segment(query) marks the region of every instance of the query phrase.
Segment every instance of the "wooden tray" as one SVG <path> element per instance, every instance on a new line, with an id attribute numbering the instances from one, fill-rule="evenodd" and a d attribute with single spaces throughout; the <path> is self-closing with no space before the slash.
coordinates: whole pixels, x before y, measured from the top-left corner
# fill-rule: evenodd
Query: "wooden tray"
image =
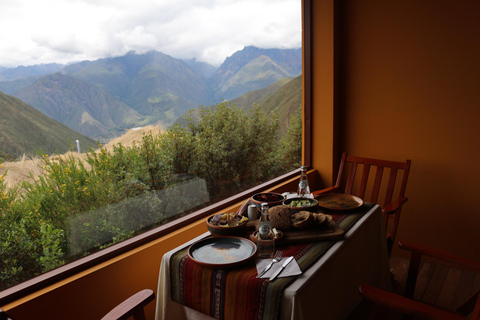
<path id="1" fill-rule="evenodd" d="M 308 229 L 292 229 L 288 231 L 283 232 L 283 237 L 276 242 L 276 244 L 287 244 L 309 242 L 313 242 L 327 240 L 342 239 L 344 235 L 344 230 L 337 225 L 333 220 L 329 224 L 320 226 L 314 228 Z M 248 222 L 247 227 L 250 230 L 247 235 L 248 238 L 253 241 L 250 237 L 253 237 L 253 232 L 258 228 L 259 220 L 258 220 Z"/>
<path id="2" fill-rule="evenodd" d="M 282 243 L 293 243 L 310 242 L 321 241 L 326 240 L 339 239 L 343 238 L 344 234 L 344 230 L 339 227 L 333 220 L 328 225 L 324 225 L 314 228 L 302 230 L 296 229 L 284 232 L 284 235 L 282 239 Z"/>

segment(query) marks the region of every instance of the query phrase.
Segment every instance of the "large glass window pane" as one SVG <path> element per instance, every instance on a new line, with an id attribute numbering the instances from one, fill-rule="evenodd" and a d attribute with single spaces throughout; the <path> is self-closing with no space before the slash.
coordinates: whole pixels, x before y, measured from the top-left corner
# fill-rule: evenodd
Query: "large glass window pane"
<path id="1" fill-rule="evenodd" d="M 207 1 L 105 1 L 100 4 L 89 1 L 49 1 L 40 3 L 25 0 L 0 4 L 0 31 L 3 23 L 10 23 L 11 32 L 0 49 L 0 155 L 0 290 L 4 289 L 207 206 L 299 167 L 302 149 L 301 0 Z"/>

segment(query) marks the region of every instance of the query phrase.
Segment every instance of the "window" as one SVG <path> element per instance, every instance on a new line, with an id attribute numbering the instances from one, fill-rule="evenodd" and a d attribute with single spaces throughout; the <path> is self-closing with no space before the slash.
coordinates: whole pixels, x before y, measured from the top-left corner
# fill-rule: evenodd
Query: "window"
<path id="1" fill-rule="evenodd" d="M 217 17 L 222 23 L 223 33 L 241 38 L 242 33 L 248 34 L 246 29 L 234 30 L 238 25 L 249 24 L 258 29 L 271 28 L 266 43 L 259 38 L 260 32 L 242 40 L 245 47 L 239 47 L 237 56 L 231 54 L 224 74 L 241 65 L 243 72 L 230 82 L 238 81 L 244 86 L 256 84 L 261 91 L 241 90 L 241 85 L 233 86 L 217 94 L 208 107 L 198 109 L 177 120 L 182 114 L 177 115 L 167 106 L 180 98 L 164 93 L 151 97 L 130 116 L 146 121 L 155 115 L 147 114 L 147 109 L 166 110 L 163 122 L 168 123 L 161 134 L 145 134 L 132 145 L 116 144 L 101 147 L 78 158 L 71 153 L 55 156 L 43 155 L 42 163 L 45 173 L 39 180 L 17 189 L 6 183 L 13 170 L 8 162 L 3 163 L 0 173 L 0 221 L 3 232 L 0 244 L 0 286 L 1 290 L 140 234 L 148 240 L 150 230 L 182 217 L 188 222 L 189 215 L 225 200 L 297 168 L 301 164 L 302 141 L 301 103 L 302 99 L 302 77 L 293 70 L 301 70 L 301 60 L 283 64 L 291 68 L 288 74 L 277 82 L 263 82 L 250 78 L 260 73 L 273 74 L 279 71 L 280 60 L 293 51 L 290 47 L 301 39 L 300 2 L 293 0 L 295 10 L 272 11 L 286 6 L 292 2 L 235 1 L 222 8 L 218 2 L 213 9 L 204 7 L 195 12 L 192 4 L 187 6 L 189 14 L 180 15 L 181 27 L 191 33 L 202 23 L 209 24 Z M 93 88 L 84 84 L 85 78 L 62 68 L 51 81 L 63 82 L 73 86 L 72 92 Z M 148 26 L 143 28 L 132 26 L 129 46 L 144 39 L 143 46 L 150 40 Z M 102 73 L 88 79 L 97 86 L 105 74 L 117 72 L 118 60 L 111 58 L 115 63 L 103 65 Z M 284 43 L 289 49 L 280 47 L 274 38 L 285 28 L 293 30 L 291 43 Z M 132 60 L 139 57 L 158 59 L 167 57 L 146 52 L 116 56 Z M 196 60 L 186 60 L 180 65 L 189 70 L 198 70 L 206 65 Z M 202 59 L 222 48 L 210 36 L 200 40 L 214 43 L 211 50 L 205 50 Z M 120 80 L 117 87 L 113 85 L 109 95 L 120 99 L 125 90 Z M 181 35 L 176 36 L 172 23 L 167 23 L 162 31 L 170 31 L 163 37 L 183 40 Z M 194 80 L 203 81 L 216 88 L 220 87 L 222 75 L 217 73 L 216 79 L 208 81 L 197 76 Z M 83 62 L 69 65 L 70 70 L 81 67 L 94 68 L 100 65 Z M 281 19 L 267 26 L 260 23 L 272 15 L 281 15 Z M 197 15 L 204 15 L 210 21 L 194 23 L 190 20 Z M 245 21 L 235 21 L 229 14 L 232 10 Z M 172 40 L 169 54 L 180 53 L 174 49 L 176 43 Z M 5 79 L 0 85 L 4 88 L 15 83 Z M 249 11 L 243 15 L 238 14 L 246 3 Z M 157 70 L 142 70 L 152 78 Z M 95 15 L 108 14 L 103 6 Z M 245 64 L 240 59 L 256 56 Z M 262 50 L 261 45 L 268 47 L 282 50 Z M 192 55 L 178 56 L 178 59 L 190 59 Z M 159 11 L 159 25 L 165 11 Z M 131 95 L 123 101 L 133 103 Z M 0 70 L 4 77 L 10 69 Z M 192 47 L 198 39 L 191 37 Z M 21 89 L 11 93 L 18 97 Z M 208 73 L 197 71 L 205 78 Z M 90 70 L 81 69 L 85 75 Z"/>

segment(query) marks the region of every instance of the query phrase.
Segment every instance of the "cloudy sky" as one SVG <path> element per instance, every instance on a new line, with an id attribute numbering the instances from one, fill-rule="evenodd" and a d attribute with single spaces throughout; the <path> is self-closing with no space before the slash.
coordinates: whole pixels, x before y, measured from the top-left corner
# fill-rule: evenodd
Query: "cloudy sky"
<path id="1" fill-rule="evenodd" d="M 301 44 L 301 0 L 41 0 L 0 0 L 0 66 L 13 67 L 55 62 L 64 63 L 123 55 L 131 50 L 141 53 L 151 50 L 156 50 L 177 58 L 186 59 L 193 58 L 216 65 L 221 64 L 228 56 L 248 45 L 252 45 L 263 48 L 299 48 Z"/>

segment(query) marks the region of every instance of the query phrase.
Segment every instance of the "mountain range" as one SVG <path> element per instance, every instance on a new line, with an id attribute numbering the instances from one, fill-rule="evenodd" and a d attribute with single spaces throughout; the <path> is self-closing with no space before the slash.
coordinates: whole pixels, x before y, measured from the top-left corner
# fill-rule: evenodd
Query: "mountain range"
<path id="1" fill-rule="evenodd" d="M 65 65 L 56 63 L 51 63 L 49 64 L 44 64 L 29 66 L 19 66 L 15 68 L 6 68 L 0 69 L 0 81 L 8 81 L 35 76 L 41 76 L 52 73 L 56 72 L 66 66 Z"/>
<path id="2" fill-rule="evenodd" d="M 53 119 L 86 136 L 105 142 L 123 132 L 123 129 L 152 124 L 167 127 L 176 121 L 189 110 L 205 106 L 211 106 L 223 100 L 249 100 L 255 95 L 265 97 L 274 88 L 278 89 L 291 79 L 301 74 L 301 49 L 264 49 L 253 47 L 246 47 L 231 56 L 218 68 L 194 59 L 188 60 L 177 59 L 156 51 L 140 54 L 132 52 L 120 57 L 100 59 L 95 61 L 86 61 L 65 65 L 54 64 L 8 69 L 0 69 L 0 90 L 18 98 Z"/>
<path id="3" fill-rule="evenodd" d="M 55 73 L 41 78 L 28 87 L 17 91 L 14 95 L 23 101 L 39 110 L 45 115 L 66 125 L 72 129 L 87 136 L 98 138 L 112 138 L 117 136 L 125 129 L 137 126 L 142 118 L 140 114 L 95 85 L 88 82 L 76 79 L 59 73 Z"/>
<path id="4" fill-rule="evenodd" d="M 30 155 L 34 155 L 35 151 L 48 153 L 46 154 L 64 153 L 70 150 L 70 146 L 69 141 L 76 151 L 76 140 L 79 140 L 82 150 L 86 151 L 89 147 L 96 148 L 98 143 L 95 140 L 78 133 L 59 122 L 50 118 L 18 99 L 0 92 L 0 159 L 11 160 L 24 154 Z"/>

